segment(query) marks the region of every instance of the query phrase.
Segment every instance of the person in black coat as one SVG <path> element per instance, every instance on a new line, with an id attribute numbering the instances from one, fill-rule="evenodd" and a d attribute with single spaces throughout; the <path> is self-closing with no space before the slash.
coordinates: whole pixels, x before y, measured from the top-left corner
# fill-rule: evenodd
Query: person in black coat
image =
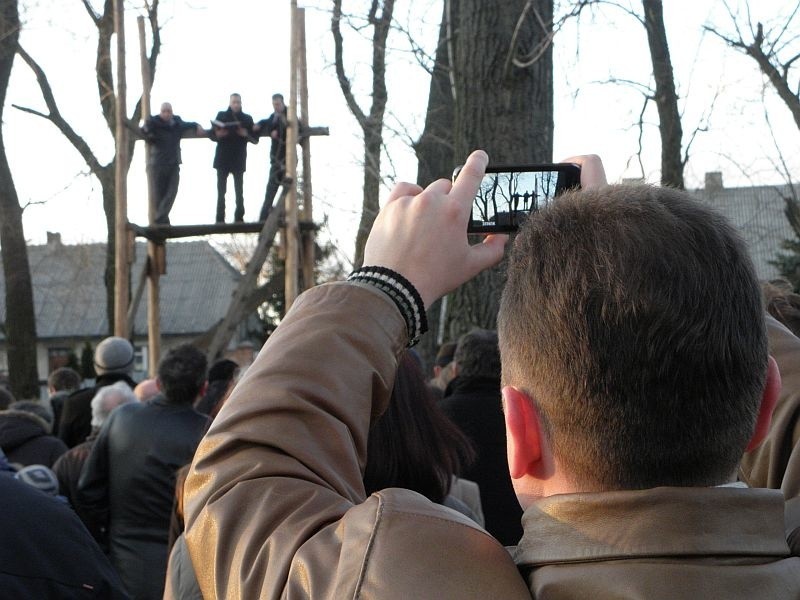
<path id="1" fill-rule="evenodd" d="M 496 331 L 476 329 L 460 338 L 453 358 L 456 377 L 450 382 L 440 406 L 448 416 L 471 440 L 476 451 L 476 460 L 460 475 L 479 484 L 486 529 L 504 545 L 517 545 L 522 535 L 521 517 L 522 510 L 515 494 L 508 469 L 505 426 L 502 410 L 500 379 L 500 358 Z"/>
<path id="2" fill-rule="evenodd" d="M 168 558 L 167 546 L 177 469 L 190 462 L 206 428 L 207 418 L 194 410 L 193 403 L 206 388 L 206 356 L 191 345 L 185 344 L 171 349 L 158 366 L 158 381 L 162 394 L 146 403 L 130 403 L 119 407 L 110 414 L 100 431 L 79 479 L 76 501 L 77 507 L 108 523 L 107 527 L 111 562 L 117 568 L 126 589 L 134 598 L 162 599 Z"/>
<path id="3" fill-rule="evenodd" d="M 272 96 L 273 114 L 257 123 L 254 127 L 254 131 L 271 138 L 270 159 L 270 169 L 264 202 L 261 209 L 259 220 L 266 220 L 271 209 L 278 189 L 286 175 L 286 150 L 287 108 L 282 94 L 277 93 Z"/>
<path id="4" fill-rule="evenodd" d="M 15 478 L 10 474 L 2 472 L 0 476 L 0 529 L 3 533 L 3 542 L 0 546 L 0 592 L 4 598 L 76 598 L 121 599 L 128 598 L 117 575 L 108 560 L 72 510 L 67 504 Z"/>
<path id="5" fill-rule="evenodd" d="M 134 348 L 128 340 L 120 337 L 113 336 L 102 340 L 95 349 L 94 358 L 94 365 L 97 376 L 94 387 L 78 390 L 67 397 L 64 403 L 60 423 L 58 429 L 58 434 L 68 447 L 74 447 L 86 440 L 91 432 L 91 401 L 98 389 L 123 380 L 132 390 L 136 384 L 130 376 L 133 370 L 134 362 Z"/>
<path id="6" fill-rule="evenodd" d="M 0 412 L 0 446 L 11 463 L 21 466 L 26 466 L 36 464 L 51 467 L 59 457 L 67 451 L 66 445 L 58 438 L 52 435 L 52 413 L 49 408 L 37 401 L 20 401 L 14 403 L 6 410 Z"/>
<path id="7" fill-rule="evenodd" d="M 175 200 L 178 190 L 181 159 L 180 140 L 191 133 L 202 136 L 207 133 L 197 122 L 185 122 L 178 116 L 173 114 L 173 109 L 171 103 L 163 102 L 159 114 L 151 116 L 145 123 L 141 130 L 146 140 L 151 146 L 149 160 L 147 165 L 156 209 L 154 223 L 169 225 L 169 215 Z"/>
<path id="8" fill-rule="evenodd" d="M 258 138 L 253 135 L 253 128 L 254 124 L 252 117 L 242 111 L 242 103 L 240 94 L 235 93 L 230 95 L 230 102 L 227 110 L 220 111 L 212 122 L 213 126 L 211 139 L 217 143 L 213 166 L 217 171 L 217 199 L 216 222 L 222 224 L 225 220 L 225 198 L 228 175 L 233 175 L 236 203 L 234 222 L 242 222 L 244 217 L 243 176 L 246 169 L 247 143 L 258 143 Z"/>

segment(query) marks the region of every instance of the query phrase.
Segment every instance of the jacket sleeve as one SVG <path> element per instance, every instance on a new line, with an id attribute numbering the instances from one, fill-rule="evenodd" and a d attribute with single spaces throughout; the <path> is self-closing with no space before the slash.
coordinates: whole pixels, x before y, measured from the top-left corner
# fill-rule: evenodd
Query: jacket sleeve
<path id="1" fill-rule="evenodd" d="M 338 522 L 348 510 L 365 501 L 362 474 L 366 459 L 367 434 L 371 416 L 383 412 L 393 384 L 398 355 L 406 340 L 406 329 L 399 311 L 381 291 L 351 283 L 338 283 L 315 287 L 300 296 L 233 392 L 198 448 L 185 486 L 187 542 L 205 598 L 278 598 L 284 593 L 294 557 L 302 546 L 312 544 L 319 531 Z M 332 570 L 343 547 L 324 546 L 330 554 Z"/>
<path id="2" fill-rule="evenodd" d="M 78 482 L 75 501 L 76 506 L 92 517 L 93 522 L 97 523 L 100 527 L 108 526 L 109 504 L 109 488 L 108 475 L 109 471 L 108 450 L 109 428 L 114 417 L 110 414 L 99 433 L 88 457 L 82 468 Z"/>

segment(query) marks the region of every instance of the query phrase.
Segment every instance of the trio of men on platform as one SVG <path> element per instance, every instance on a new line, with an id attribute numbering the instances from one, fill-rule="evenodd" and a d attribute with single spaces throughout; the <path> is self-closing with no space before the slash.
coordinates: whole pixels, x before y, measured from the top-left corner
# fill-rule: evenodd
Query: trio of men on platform
<path id="1" fill-rule="evenodd" d="M 272 96 L 273 113 L 267 118 L 254 123 L 252 116 L 242 111 L 241 96 L 237 93 L 230 95 L 229 108 L 217 113 L 210 130 L 205 130 L 199 123 L 184 121 L 174 113 L 171 104 L 167 102 L 162 104 L 158 115 L 151 116 L 144 124 L 141 131 L 151 150 L 147 166 L 156 208 L 154 223 L 158 225 L 168 225 L 170 212 L 177 194 L 181 161 L 180 140 L 194 133 L 198 137 L 207 136 L 217 144 L 213 165 L 217 172 L 217 192 L 216 223 L 225 222 L 226 189 L 229 175 L 233 176 L 236 206 L 234 214 L 234 222 L 244 222 L 243 175 L 246 169 L 247 143 L 257 143 L 260 136 L 271 137 L 270 170 L 264 201 L 258 219 L 264 221 L 269 213 L 276 194 L 285 176 L 287 109 L 282 95 L 277 93 Z"/>

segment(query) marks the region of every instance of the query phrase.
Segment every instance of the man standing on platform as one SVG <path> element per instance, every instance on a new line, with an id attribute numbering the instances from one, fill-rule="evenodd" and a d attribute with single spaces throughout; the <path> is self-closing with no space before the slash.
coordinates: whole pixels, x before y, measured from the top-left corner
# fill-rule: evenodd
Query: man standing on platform
<path id="1" fill-rule="evenodd" d="M 243 183 L 243 175 L 246 169 L 247 142 L 258 143 L 258 139 L 253 134 L 253 120 L 251 116 L 243 112 L 241 97 L 237 92 L 230 96 L 229 109 L 219 112 L 213 122 L 213 127 L 211 139 L 217 142 L 217 146 L 213 166 L 217 171 L 217 200 L 216 223 L 225 223 L 225 198 L 228 174 L 233 175 L 236 204 L 234 222 L 243 222 L 244 212 Z"/>
<path id="2" fill-rule="evenodd" d="M 264 135 L 269 135 L 271 139 L 270 160 L 270 169 L 264 202 L 260 213 L 259 220 L 264 221 L 268 216 L 278 189 L 286 175 L 286 150 L 287 108 L 282 94 L 277 93 L 272 96 L 273 114 L 269 117 L 258 122 L 254 127 L 254 132 L 264 131 Z"/>
<path id="3" fill-rule="evenodd" d="M 151 116 L 142 127 L 142 133 L 151 147 L 148 168 L 156 210 L 154 223 L 160 225 L 169 225 L 169 213 L 174 203 L 178 191 L 180 166 L 181 162 L 180 141 L 189 131 L 195 131 L 199 137 L 207 133 L 200 125 L 194 122 L 185 122 L 178 116 L 173 114 L 171 103 L 164 102 L 161 106 L 159 115 Z"/>

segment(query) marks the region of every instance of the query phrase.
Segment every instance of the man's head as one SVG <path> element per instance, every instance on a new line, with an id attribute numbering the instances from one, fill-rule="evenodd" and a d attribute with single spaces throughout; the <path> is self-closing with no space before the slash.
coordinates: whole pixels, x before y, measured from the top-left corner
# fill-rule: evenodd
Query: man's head
<path id="1" fill-rule="evenodd" d="M 500 355 L 498 345 L 498 336 L 496 331 L 483 329 L 474 329 L 468 333 L 461 336 L 458 341 L 453 358 L 455 365 L 455 375 L 462 378 L 471 377 L 478 377 L 499 379 L 501 374 Z"/>
<path id="2" fill-rule="evenodd" d="M 68 367 L 61 367 L 52 371 L 48 377 L 48 388 L 50 395 L 59 392 L 69 392 L 79 389 L 81 382 L 81 377 L 76 371 Z"/>
<path id="3" fill-rule="evenodd" d="M 92 428 L 99 429 L 103 424 L 110 413 L 117 407 L 121 405 L 138 401 L 134 393 L 125 382 L 120 381 L 111 385 L 100 388 L 95 394 L 91 402 L 92 419 L 91 424 Z"/>
<path id="4" fill-rule="evenodd" d="M 230 109 L 235 113 L 241 112 L 242 108 L 242 102 L 241 95 L 237 93 L 230 94 L 229 105 Z"/>
<path id="5" fill-rule="evenodd" d="M 169 102 L 165 102 L 161 104 L 160 111 L 160 116 L 161 120 L 165 122 L 169 122 L 173 117 L 173 111 L 172 106 Z"/>
<path id="6" fill-rule="evenodd" d="M 120 337 L 113 336 L 105 339 L 99 343 L 95 350 L 94 357 L 94 361 L 95 371 L 100 375 L 115 373 L 125 374 L 129 375 L 133 370 L 134 358 L 134 348 L 128 340 Z"/>
<path id="7" fill-rule="evenodd" d="M 545 481 L 559 471 L 577 488 L 587 490 L 634 489 L 663 485 L 708 486 L 728 482 L 755 431 L 764 431 L 762 404 L 768 372 L 767 344 L 759 286 L 742 240 L 724 219 L 678 190 L 644 186 L 611 186 L 567 194 L 528 220 L 515 241 L 498 319 L 503 370 L 506 421 L 509 435 L 509 465 L 519 496 L 525 475 Z M 527 440 L 545 440 L 535 455 L 515 455 Z M 772 394 L 775 373 L 770 365 L 767 390 Z M 534 427 L 523 426 L 533 416 Z"/>
<path id="8" fill-rule="evenodd" d="M 170 402 L 181 404 L 191 404 L 204 390 L 206 385 L 207 360 L 205 355 L 190 344 L 183 344 L 169 350 L 158 366 L 158 383 L 161 390 Z"/>
<path id="9" fill-rule="evenodd" d="M 275 113 L 281 114 L 286 110 L 283 94 L 277 93 L 272 95 L 272 105 Z"/>

